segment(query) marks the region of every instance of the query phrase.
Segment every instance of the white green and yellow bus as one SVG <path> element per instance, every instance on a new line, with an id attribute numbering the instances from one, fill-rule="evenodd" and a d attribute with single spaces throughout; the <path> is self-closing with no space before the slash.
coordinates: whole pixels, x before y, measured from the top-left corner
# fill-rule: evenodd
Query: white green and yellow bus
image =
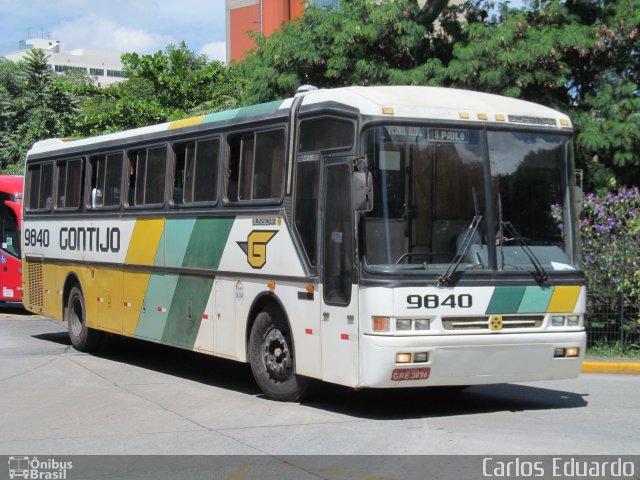
<path id="1" fill-rule="evenodd" d="M 104 333 L 133 337 L 248 363 L 264 395 L 275 400 L 299 400 L 312 378 L 355 388 L 454 386 L 568 378 L 579 375 L 585 347 L 585 286 L 579 260 L 570 119 L 557 111 L 524 101 L 471 91 L 409 86 L 304 89 L 292 98 L 98 137 L 69 141 L 55 139 L 39 142 L 27 153 L 24 209 L 23 264 L 24 305 L 33 312 L 67 322 L 72 344 L 82 352 L 97 348 Z"/>

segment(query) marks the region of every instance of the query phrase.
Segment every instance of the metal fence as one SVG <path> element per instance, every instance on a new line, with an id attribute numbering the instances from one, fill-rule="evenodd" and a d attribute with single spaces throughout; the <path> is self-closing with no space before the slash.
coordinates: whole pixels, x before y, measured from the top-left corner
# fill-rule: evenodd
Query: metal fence
<path id="1" fill-rule="evenodd" d="M 610 352 L 622 354 L 640 353 L 640 235 L 618 235 L 588 244 L 583 241 L 583 253 L 588 290 L 585 326 L 587 331 L 588 347 L 604 348 Z"/>

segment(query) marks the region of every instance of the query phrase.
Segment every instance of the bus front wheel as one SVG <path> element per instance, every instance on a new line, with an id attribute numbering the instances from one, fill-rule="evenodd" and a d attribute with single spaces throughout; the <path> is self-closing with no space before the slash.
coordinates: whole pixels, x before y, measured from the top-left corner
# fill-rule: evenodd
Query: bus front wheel
<path id="1" fill-rule="evenodd" d="M 295 374 L 295 370 L 292 339 L 286 321 L 278 310 L 273 308 L 268 308 L 258 314 L 251 330 L 249 342 L 249 354 L 251 367 L 255 380 L 260 388 L 269 399 L 280 401 L 296 401 L 301 399 L 308 385 L 309 380 Z"/>
<path id="2" fill-rule="evenodd" d="M 70 291 L 65 312 L 64 319 L 67 323 L 71 342 L 75 349 L 84 352 L 90 352 L 96 350 L 100 344 L 101 336 L 101 332 L 88 328 L 86 324 L 86 314 L 84 298 L 82 292 L 78 286 L 74 286 Z"/>

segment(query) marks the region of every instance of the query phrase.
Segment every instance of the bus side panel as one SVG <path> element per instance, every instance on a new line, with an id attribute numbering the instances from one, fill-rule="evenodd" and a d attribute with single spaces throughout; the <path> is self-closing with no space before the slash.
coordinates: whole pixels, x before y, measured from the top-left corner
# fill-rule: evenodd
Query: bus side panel
<path id="1" fill-rule="evenodd" d="M 93 285 L 96 291 L 96 297 L 85 298 L 85 302 L 96 302 L 97 318 L 97 325 L 99 329 L 115 333 L 122 333 L 123 321 L 122 294 L 122 283 L 123 281 L 122 270 L 118 269 L 108 269 L 103 268 L 96 269 L 93 281 Z"/>
<path id="2" fill-rule="evenodd" d="M 251 307 L 258 296 L 266 294 L 271 296 L 282 306 L 288 319 L 295 350 L 296 373 L 315 378 L 322 378 L 321 344 L 320 305 L 320 295 L 318 291 L 310 293 L 306 290 L 308 283 L 276 281 L 273 290 L 267 287 L 268 278 L 256 281 L 235 281 L 234 293 L 235 301 L 235 311 L 238 328 L 236 334 L 236 348 L 239 360 L 246 361 L 246 340 L 249 334 L 246 330 Z"/>
<path id="3" fill-rule="evenodd" d="M 151 279 L 151 270 L 145 271 L 131 271 L 126 268 L 127 265 L 152 266 L 160 262 L 164 262 L 164 246 L 163 233 L 165 225 L 165 218 L 152 218 L 148 219 L 138 219 L 135 224 L 127 250 L 123 275 L 123 294 L 122 298 L 123 316 L 123 335 L 134 336 L 139 325 L 143 310 L 146 314 L 145 296 Z"/>
<path id="4" fill-rule="evenodd" d="M 358 308 L 359 302 L 357 285 L 352 285 L 350 303 L 346 306 L 323 303 L 322 308 L 321 336 L 322 340 L 322 380 L 329 382 L 347 386 L 356 387 L 359 383 L 359 335 Z M 321 286 L 318 296 L 322 298 L 324 285 Z"/>

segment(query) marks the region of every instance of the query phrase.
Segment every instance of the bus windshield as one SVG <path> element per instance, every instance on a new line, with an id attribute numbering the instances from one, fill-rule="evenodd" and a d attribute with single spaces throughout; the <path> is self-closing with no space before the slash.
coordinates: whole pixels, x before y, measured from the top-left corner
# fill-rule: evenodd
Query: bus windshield
<path id="1" fill-rule="evenodd" d="M 573 223 L 571 209 L 569 137 L 540 133 L 453 128 L 390 125 L 371 127 L 364 132 L 364 151 L 373 176 L 374 208 L 364 216 L 364 260 L 368 269 L 380 272 L 449 272 L 453 263 L 457 271 L 508 270 L 533 270 L 532 263 L 537 263 L 545 270 L 574 270 Z M 490 251 L 495 252 L 496 263 L 492 265 Z"/>

